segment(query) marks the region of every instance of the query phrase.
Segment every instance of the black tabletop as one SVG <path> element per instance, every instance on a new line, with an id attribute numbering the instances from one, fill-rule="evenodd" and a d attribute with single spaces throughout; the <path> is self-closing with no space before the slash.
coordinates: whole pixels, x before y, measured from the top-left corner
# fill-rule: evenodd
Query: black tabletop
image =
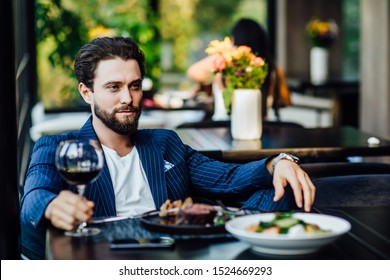
<path id="1" fill-rule="evenodd" d="M 358 259 L 390 259 L 390 225 L 385 221 L 390 213 L 390 206 L 377 207 L 339 208 L 325 208 L 317 209 L 313 211 L 341 217 L 349 221 L 352 226 L 351 231 L 343 236 L 335 242 L 312 254 L 296 256 L 283 256 L 262 254 L 252 251 L 249 245 L 237 240 L 227 233 L 197 234 L 175 234 L 163 233 L 145 228 L 139 219 L 129 219 L 99 224 L 102 234 L 92 237 L 85 237 L 81 238 L 64 236 L 63 232 L 51 228 L 48 235 L 48 239 L 47 258 L 58 259 L 154 259 L 179 259 L 183 260 L 200 259 L 211 259 L 215 260 L 234 259 L 244 260 L 261 259 L 315 259 L 319 260 Z M 120 250 L 110 250 L 110 242 L 115 239 L 132 238 L 139 237 L 150 238 L 170 235 L 176 240 L 176 247 L 171 249 L 137 250 L 132 249 Z"/>

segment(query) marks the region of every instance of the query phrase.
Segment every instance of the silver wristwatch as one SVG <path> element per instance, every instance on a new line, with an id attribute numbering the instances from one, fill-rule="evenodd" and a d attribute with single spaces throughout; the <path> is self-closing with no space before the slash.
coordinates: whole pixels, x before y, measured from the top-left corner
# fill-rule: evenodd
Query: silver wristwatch
<path id="1" fill-rule="evenodd" d="M 299 158 L 293 155 L 285 153 L 280 153 L 279 155 L 272 160 L 272 169 L 274 172 L 276 164 L 281 160 L 284 159 L 294 162 L 298 164 L 300 164 L 300 162 Z"/>

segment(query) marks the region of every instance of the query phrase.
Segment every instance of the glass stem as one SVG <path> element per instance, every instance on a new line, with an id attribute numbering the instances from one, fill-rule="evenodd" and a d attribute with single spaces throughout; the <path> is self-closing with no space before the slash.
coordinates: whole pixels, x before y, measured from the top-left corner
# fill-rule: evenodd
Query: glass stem
<path id="1" fill-rule="evenodd" d="M 77 185 L 77 188 L 79 196 L 82 198 L 84 195 L 85 190 L 86 186 L 85 184 L 80 184 L 82 185 Z M 87 225 L 87 223 L 85 222 L 81 222 L 78 226 L 76 230 L 76 232 L 82 232 L 83 230 Z"/>
<path id="2" fill-rule="evenodd" d="M 83 184 L 81 185 L 77 185 L 77 187 L 78 193 L 80 197 L 83 197 L 86 186 L 87 185 Z"/>

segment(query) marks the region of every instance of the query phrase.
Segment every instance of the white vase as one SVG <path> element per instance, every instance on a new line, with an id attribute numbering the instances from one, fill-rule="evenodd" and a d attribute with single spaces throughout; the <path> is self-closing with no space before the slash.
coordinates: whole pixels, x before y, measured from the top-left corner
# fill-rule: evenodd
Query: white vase
<path id="1" fill-rule="evenodd" d="M 233 93 L 232 103 L 231 120 L 231 132 L 233 139 L 238 140 L 253 140 L 260 139 L 262 134 L 262 125 L 261 102 L 261 93 L 260 89 L 236 89 Z"/>
<path id="2" fill-rule="evenodd" d="M 322 84 L 327 80 L 328 76 L 328 60 L 329 58 L 328 49 L 320 47 L 313 47 L 310 51 L 310 74 L 311 82 L 316 85 L 321 84 Z"/>

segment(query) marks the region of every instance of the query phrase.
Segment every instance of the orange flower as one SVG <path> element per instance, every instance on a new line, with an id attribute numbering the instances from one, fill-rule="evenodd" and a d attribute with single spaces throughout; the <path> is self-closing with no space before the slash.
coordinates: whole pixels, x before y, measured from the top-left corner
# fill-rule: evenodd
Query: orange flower
<path id="1" fill-rule="evenodd" d="M 257 67 L 259 67 L 264 66 L 265 62 L 263 58 L 255 56 L 256 55 L 252 55 L 251 62 L 251 64 Z"/>
<path id="2" fill-rule="evenodd" d="M 218 54 L 215 58 L 214 63 L 213 61 L 213 65 L 215 70 L 216 71 L 220 72 L 224 70 L 226 65 L 226 61 L 224 57 L 222 55 Z"/>

